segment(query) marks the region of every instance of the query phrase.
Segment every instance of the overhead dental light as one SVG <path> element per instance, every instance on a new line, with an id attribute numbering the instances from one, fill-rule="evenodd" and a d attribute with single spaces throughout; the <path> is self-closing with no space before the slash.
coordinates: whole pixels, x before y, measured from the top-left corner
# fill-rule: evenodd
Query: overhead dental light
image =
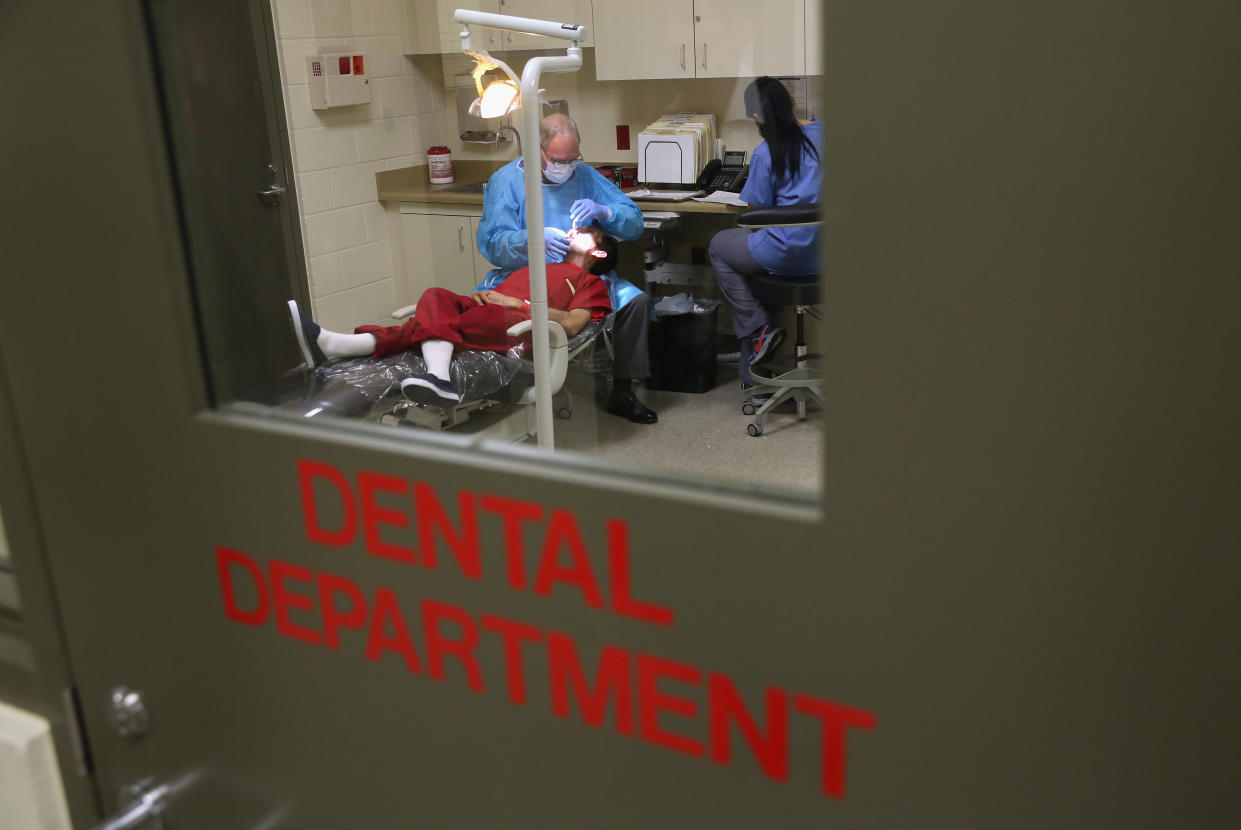
<path id="1" fill-rule="evenodd" d="M 483 118 L 497 118 L 509 114 L 521 105 L 520 81 L 507 64 L 493 57 L 487 51 L 465 50 L 475 60 L 475 67 L 472 73 L 478 95 L 469 108 L 469 114 Z M 483 80 L 485 73 L 497 68 L 502 69 L 511 80 L 493 80 L 484 87 Z"/>
<path id="2" fill-rule="evenodd" d="M 473 74 L 478 92 L 478 115 L 485 118 L 503 115 L 527 103 L 521 114 L 522 130 L 529 136 L 539 135 L 538 84 L 542 72 L 577 72 L 582 62 L 580 42 L 586 38 L 586 26 L 456 8 L 453 20 L 464 25 L 460 33 L 462 50 L 473 58 L 476 64 Z M 550 370 L 546 278 L 546 263 L 540 255 L 529 260 L 532 336 L 538 445 L 542 448 L 553 447 L 552 399 L 549 376 Z M 564 56 L 536 56 L 526 62 L 520 81 L 508 66 L 486 52 L 471 48 L 469 28 L 470 24 L 570 41 Z M 543 251 L 543 208 L 542 175 L 539 142 L 528 141 L 523 153 L 528 251 Z M 511 80 L 498 80 L 483 88 L 482 75 L 494 68 L 502 69 Z M 489 95 L 504 96 L 489 102 Z"/>
<path id="3" fill-rule="evenodd" d="M 491 83 L 478 100 L 478 112 L 474 113 L 474 107 L 471 105 L 471 114 L 477 114 L 483 118 L 497 118 L 508 114 L 520 106 L 520 91 L 517 85 L 511 81 L 502 80 Z"/>

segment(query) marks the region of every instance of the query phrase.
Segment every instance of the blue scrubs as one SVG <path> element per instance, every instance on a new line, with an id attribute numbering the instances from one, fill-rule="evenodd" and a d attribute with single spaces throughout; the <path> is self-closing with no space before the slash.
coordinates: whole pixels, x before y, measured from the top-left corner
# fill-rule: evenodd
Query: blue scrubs
<path id="1" fill-rule="evenodd" d="M 739 197 L 751 206 L 760 207 L 817 203 L 821 178 L 820 162 L 823 150 L 821 121 L 816 120 L 803 126 L 804 132 L 818 150 L 820 159 L 815 159 L 803 146 L 797 178 L 790 177 L 787 171 L 779 182 L 773 180 L 770 150 L 765 140 L 753 151 L 748 178 Z M 804 275 L 820 273 L 818 249 L 819 226 L 806 227 L 760 229 L 749 235 L 748 244 L 752 257 L 770 273 L 781 275 Z"/>
<path id="2" fill-rule="evenodd" d="M 479 249 L 488 260 L 499 267 L 491 270 L 479 286 L 479 290 L 494 288 L 513 271 L 529 264 L 525 210 L 524 159 L 517 159 L 496 171 L 490 178 L 484 193 L 483 213 L 476 240 Z M 572 227 L 568 211 L 576 200 L 587 198 L 607 207 L 613 212 L 610 220 L 597 222 L 604 231 L 621 240 L 637 239 L 644 229 L 641 210 L 612 183 L 587 164 L 579 163 L 566 181 L 560 185 L 543 183 L 544 225 L 567 231 Z M 602 275 L 609 288 L 610 299 L 614 309 L 620 309 L 642 290 L 612 273 Z"/>

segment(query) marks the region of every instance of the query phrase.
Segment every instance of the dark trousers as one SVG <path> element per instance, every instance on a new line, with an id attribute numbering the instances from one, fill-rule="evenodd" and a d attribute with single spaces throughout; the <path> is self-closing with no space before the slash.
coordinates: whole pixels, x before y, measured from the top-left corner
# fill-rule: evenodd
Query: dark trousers
<path id="1" fill-rule="evenodd" d="M 766 271 L 753 257 L 748 246 L 748 240 L 752 231 L 740 227 L 718 232 L 710 241 L 708 255 L 716 274 L 717 284 L 731 308 L 734 331 L 738 339 L 746 338 L 771 322 L 769 313 L 752 293 L 749 283 L 749 277 Z"/>
<path id="2" fill-rule="evenodd" d="M 649 294 L 643 293 L 634 297 L 625 305 L 613 314 L 612 335 L 615 355 L 613 376 L 615 380 L 645 379 L 650 376 L 650 364 L 648 338 L 650 307 Z"/>

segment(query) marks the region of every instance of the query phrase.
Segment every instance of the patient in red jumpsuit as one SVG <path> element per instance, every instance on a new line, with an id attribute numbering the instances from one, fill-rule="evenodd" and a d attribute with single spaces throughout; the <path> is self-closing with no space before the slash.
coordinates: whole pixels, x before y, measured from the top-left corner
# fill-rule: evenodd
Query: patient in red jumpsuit
<path id="1" fill-rule="evenodd" d="M 289 302 L 294 332 L 308 367 L 331 359 L 369 355 L 377 357 L 420 347 L 428 370 L 401 383 L 405 397 L 416 403 L 450 406 L 461 399 L 451 381 L 449 369 L 455 349 L 503 352 L 521 341 L 507 334 L 508 328 L 530 317 L 529 267 L 518 269 L 493 290 L 477 291 L 467 297 L 435 286 L 421 294 L 414 316 L 399 326 L 359 326 L 352 335 L 324 329 L 298 311 L 295 301 Z M 607 285 L 598 277 L 615 266 L 616 242 L 594 226 L 575 228 L 569 232 L 570 250 L 562 262 L 546 264 L 548 319 L 560 324 L 570 338 L 589 322 L 603 319 L 611 310 Z"/>

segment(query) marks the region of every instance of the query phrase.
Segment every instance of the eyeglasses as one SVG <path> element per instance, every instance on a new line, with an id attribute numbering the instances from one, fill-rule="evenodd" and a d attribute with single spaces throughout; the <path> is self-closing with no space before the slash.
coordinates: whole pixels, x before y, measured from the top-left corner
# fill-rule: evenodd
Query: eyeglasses
<path id="1" fill-rule="evenodd" d="M 545 150 L 540 150 L 544 158 L 548 163 L 559 164 L 573 164 L 571 163 L 582 161 L 583 157 L 580 152 L 573 159 L 563 160 L 554 159 L 548 156 Z"/>

